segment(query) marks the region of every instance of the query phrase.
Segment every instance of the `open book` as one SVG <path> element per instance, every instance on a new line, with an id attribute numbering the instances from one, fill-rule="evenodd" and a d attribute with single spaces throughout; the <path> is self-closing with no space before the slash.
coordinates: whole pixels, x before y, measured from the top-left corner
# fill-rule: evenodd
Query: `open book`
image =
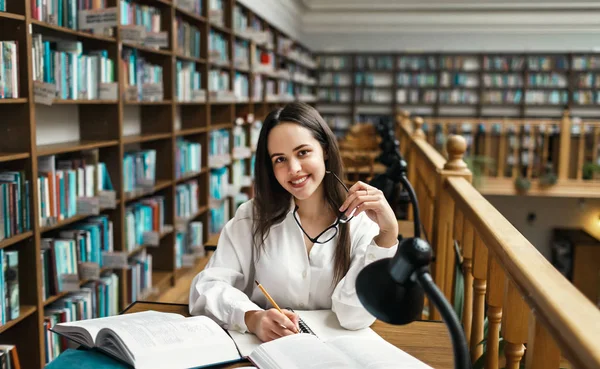
<path id="1" fill-rule="evenodd" d="M 395 368 L 420 369 L 430 367 L 387 342 L 370 328 L 354 331 L 346 330 L 340 326 L 335 314 L 329 310 L 315 311 L 295 311 L 315 334 L 298 334 L 263 343 L 253 334 L 234 331 L 228 333 L 209 317 L 199 316 L 185 318 L 179 314 L 150 311 L 65 323 L 56 324 L 51 330 L 89 348 L 95 348 L 138 369 L 187 369 L 235 362 L 247 357 L 260 369 L 325 368 L 329 369 L 346 368 L 391 369 Z"/>
<path id="2" fill-rule="evenodd" d="M 242 360 L 234 342 L 221 327 L 208 317 L 200 316 L 186 318 L 178 314 L 147 311 L 143 312 L 121 315 L 111 317 L 56 324 L 51 330 L 89 348 L 95 348 L 138 369 L 194 368 Z"/>
<path id="3" fill-rule="evenodd" d="M 431 369 L 431 367 L 387 342 L 370 328 L 358 330 L 347 330 L 341 327 L 335 314 L 330 310 L 302 311 L 295 310 L 297 314 L 311 329 L 315 335 L 303 334 L 288 336 L 266 343 L 261 343 L 253 334 L 242 334 L 238 332 L 229 332 L 236 343 L 242 355 L 249 358 L 259 369 L 335 369 L 339 368 L 388 369 L 400 368 L 405 369 Z"/>

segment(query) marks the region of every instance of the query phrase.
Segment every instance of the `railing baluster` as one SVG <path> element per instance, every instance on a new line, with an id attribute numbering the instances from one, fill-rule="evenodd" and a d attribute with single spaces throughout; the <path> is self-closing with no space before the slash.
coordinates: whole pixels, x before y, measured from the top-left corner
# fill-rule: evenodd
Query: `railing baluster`
<path id="1" fill-rule="evenodd" d="M 506 121 L 504 121 L 500 128 L 499 137 L 499 148 L 497 158 L 497 178 L 501 178 L 505 177 L 504 173 L 505 169 L 507 148 L 507 141 L 505 125 Z"/>
<path id="2" fill-rule="evenodd" d="M 500 325 L 502 317 L 502 306 L 503 300 L 505 275 L 499 264 L 493 255 L 488 255 L 488 270 L 487 299 L 488 311 L 487 309 L 488 325 L 486 362 L 485 369 L 498 369 L 499 347 L 499 343 Z"/>
<path id="3" fill-rule="evenodd" d="M 473 260 L 473 225 L 465 218 L 463 229 L 463 262 L 464 284 L 464 289 L 463 320 L 463 325 L 468 345 L 470 348 L 471 336 L 471 331 L 473 315 L 473 276 L 472 272 Z"/>
<path id="4" fill-rule="evenodd" d="M 485 301 L 485 297 L 487 286 L 487 267 L 488 251 L 478 234 L 474 234 L 474 241 L 473 274 L 474 279 L 473 286 L 474 291 L 473 304 L 473 320 L 471 332 L 471 352 L 472 362 L 475 362 L 481 355 L 483 351 L 483 346 L 479 344 L 484 339 L 484 323 Z"/>
<path id="5" fill-rule="evenodd" d="M 560 351 L 555 342 L 543 325 L 536 319 L 533 313 L 531 313 L 529 319 L 529 328 L 527 346 L 527 352 L 525 369 L 558 369 L 560 366 L 560 362 L 561 358 Z"/>
<path id="6" fill-rule="evenodd" d="M 485 125 L 483 125 L 484 131 L 484 158 L 491 158 L 492 142 L 492 130 L 491 126 Z M 484 164 L 484 170 L 483 175 L 488 176 L 491 174 L 490 171 L 490 165 Z"/>
<path id="7" fill-rule="evenodd" d="M 521 360 L 525 351 L 524 343 L 526 342 L 528 333 L 528 320 L 529 310 L 525 302 L 512 282 L 508 279 L 505 291 L 503 307 L 504 310 L 502 318 L 502 331 L 503 337 L 506 342 L 504 350 L 506 359 L 506 369 L 518 369 Z"/>
<path id="8" fill-rule="evenodd" d="M 512 147 L 514 162 L 513 162 L 511 178 L 515 179 L 520 175 L 519 170 L 522 163 L 521 162 L 520 147 L 521 141 L 520 137 L 521 131 L 522 126 L 516 125 L 514 133 L 515 141 L 514 139 L 515 144 L 513 148 Z"/>
<path id="9" fill-rule="evenodd" d="M 560 125 L 559 147 L 558 170 L 558 179 L 563 180 L 568 179 L 569 175 L 569 167 L 571 151 L 570 149 L 571 137 L 571 121 L 569 115 L 569 110 L 564 110 Z"/>
<path id="10" fill-rule="evenodd" d="M 585 126 L 583 122 L 579 123 L 580 129 L 578 147 L 578 151 L 576 167 L 576 180 L 581 180 L 582 179 L 585 148 Z"/>
<path id="11" fill-rule="evenodd" d="M 593 163 L 598 163 L 598 159 L 600 158 L 600 151 L 598 146 L 600 145 L 600 127 L 594 127 L 593 136 L 592 158 Z"/>

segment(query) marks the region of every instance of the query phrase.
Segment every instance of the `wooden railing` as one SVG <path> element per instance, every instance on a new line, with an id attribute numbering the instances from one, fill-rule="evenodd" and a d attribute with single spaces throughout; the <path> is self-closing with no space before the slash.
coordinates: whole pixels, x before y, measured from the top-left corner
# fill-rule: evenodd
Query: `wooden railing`
<path id="1" fill-rule="evenodd" d="M 422 131 L 426 141 L 446 157 L 445 143 L 449 134 L 460 134 L 467 140 L 468 146 L 466 156 L 471 162 L 471 168 L 477 168 L 476 179 L 482 176 L 484 180 L 473 182 L 483 194 L 510 194 L 527 192 L 515 185 L 522 183 L 531 185 L 531 195 L 547 195 L 589 197 L 600 197 L 600 121 L 573 121 L 566 110 L 562 119 L 507 119 L 441 118 L 413 119 L 418 131 Z M 397 119 L 411 121 L 407 112 L 402 112 Z"/>
<path id="2" fill-rule="evenodd" d="M 464 277 L 464 306 L 461 318 L 470 347 L 473 362 L 479 359 L 483 351 L 482 339 L 486 338 L 485 368 L 498 368 L 504 363 L 506 368 L 517 368 L 524 359 L 527 368 L 553 369 L 559 367 L 565 358 L 574 368 L 600 368 L 600 310 L 595 306 L 549 263 L 546 258 L 493 207 L 470 182 L 472 177 L 463 160 L 467 147 L 467 141 L 462 136 L 450 135 L 446 144 L 447 160 L 427 142 L 419 124 L 412 126 L 410 120 L 400 119 L 396 125 L 402 152 L 408 162 L 409 179 L 415 188 L 420 206 L 425 235 L 433 246 L 436 258 L 432 265 L 432 273 L 435 281 L 448 300 L 452 301 L 456 268 L 454 244 L 458 243 L 462 258 L 462 270 Z M 430 307 L 430 319 L 440 319 L 439 312 Z M 484 322 L 487 315 L 487 337 L 484 337 Z M 505 343 L 500 354 L 500 336 Z"/>

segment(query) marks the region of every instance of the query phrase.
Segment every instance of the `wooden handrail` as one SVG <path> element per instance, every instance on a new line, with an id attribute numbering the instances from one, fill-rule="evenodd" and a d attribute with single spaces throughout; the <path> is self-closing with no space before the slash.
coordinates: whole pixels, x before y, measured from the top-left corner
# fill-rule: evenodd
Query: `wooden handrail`
<path id="1" fill-rule="evenodd" d="M 435 281 L 448 300 L 452 301 L 456 275 L 454 244 L 457 243 L 462 254 L 462 273 L 464 277 L 464 307 L 462 321 L 470 347 L 472 360 L 479 360 L 484 349 L 480 342 L 484 337 L 484 316 L 488 318 L 486 368 L 500 368 L 499 334 L 503 337 L 505 343 L 503 355 L 506 361 L 506 368 L 517 368 L 524 359 L 528 368 L 558 369 L 563 356 L 575 367 L 589 369 L 600 367 L 600 310 L 551 265 L 545 257 L 488 202 L 470 182 L 471 176 L 462 158 L 467 146 L 464 138 L 454 135 L 448 137 L 445 149 L 450 160 L 446 161 L 420 134 L 415 134 L 421 126 L 421 121 L 414 118 L 412 130 L 405 115 L 403 124 L 398 124 L 397 136 L 405 145 L 404 152 L 408 162 L 409 178 L 415 189 L 421 210 L 421 220 L 425 231 L 424 235 L 431 243 L 437 258 L 430 266 Z M 430 319 L 440 319 L 440 314 L 429 304 Z"/>
<path id="2" fill-rule="evenodd" d="M 600 311 L 562 275 L 558 272 L 538 250 L 494 207 L 464 178 L 452 177 L 446 180 L 445 187 L 459 208 L 470 221 L 485 244 L 498 260 L 505 273 L 518 289 L 521 295 L 545 326 L 574 366 L 578 368 L 600 368 Z"/>

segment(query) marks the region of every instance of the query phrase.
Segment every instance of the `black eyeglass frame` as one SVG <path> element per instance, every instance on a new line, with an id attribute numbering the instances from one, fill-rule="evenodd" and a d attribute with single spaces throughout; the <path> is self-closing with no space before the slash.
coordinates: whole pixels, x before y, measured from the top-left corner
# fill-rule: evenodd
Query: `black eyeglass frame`
<path id="1" fill-rule="evenodd" d="M 312 243 L 316 243 L 323 244 L 328 242 L 336 236 L 338 232 L 338 225 L 347 223 L 352 220 L 354 216 L 346 217 L 345 212 L 340 210 L 335 222 L 329 226 L 315 237 L 313 238 L 305 231 L 300 222 L 297 215 L 298 206 L 296 204 L 293 214 L 294 219 L 302 231 L 306 236 Z M 332 174 L 337 181 L 342 185 L 347 192 L 349 192 L 348 188 L 338 176 L 334 173 L 330 171 L 326 171 L 326 174 Z M 320 237 L 333 228 L 335 231 L 333 235 L 325 240 L 319 240 Z"/>

